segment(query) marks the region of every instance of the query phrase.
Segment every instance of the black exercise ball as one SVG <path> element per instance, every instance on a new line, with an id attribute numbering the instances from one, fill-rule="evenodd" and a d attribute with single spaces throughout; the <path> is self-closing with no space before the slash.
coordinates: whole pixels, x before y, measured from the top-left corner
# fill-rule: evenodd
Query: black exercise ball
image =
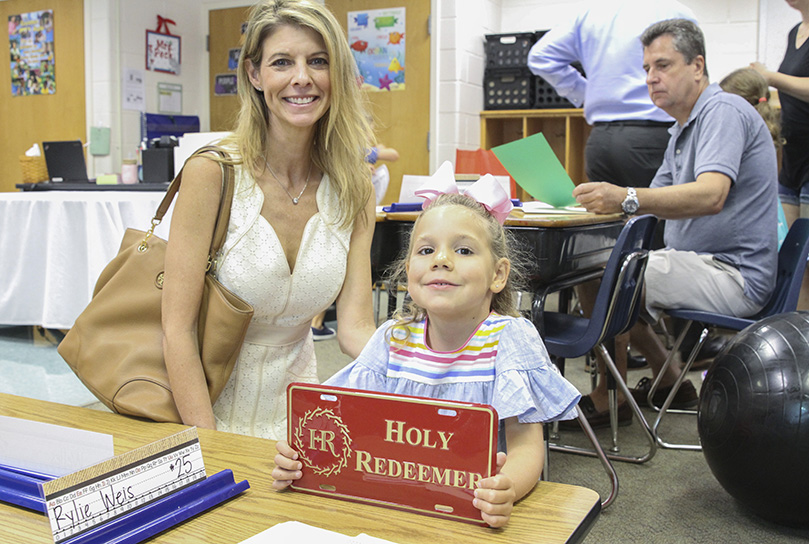
<path id="1" fill-rule="evenodd" d="M 700 393 L 698 427 L 704 455 L 712 472 L 725 490 L 760 517 L 773 522 L 795 526 L 809 526 L 809 312 L 792 312 L 763 319 L 740 332 L 716 358 L 706 376 Z"/>

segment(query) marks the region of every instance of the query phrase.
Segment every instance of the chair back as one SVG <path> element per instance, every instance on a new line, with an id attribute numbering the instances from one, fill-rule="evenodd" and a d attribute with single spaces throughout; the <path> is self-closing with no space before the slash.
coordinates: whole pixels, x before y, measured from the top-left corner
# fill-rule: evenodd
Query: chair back
<path id="1" fill-rule="evenodd" d="M 593 345 L 597 345 L 606 339 L 612 338 L 626 331 L 633 326 L 637 319 L 640 307 L 640 298 L 648 254 L 653 239 L 657 218 L 649 214 L 630 219 L 622 230 L 607 262 L 590 319 L 587 336 L 597 335 L 598 339 Z"/>
<path id="2" fill-rule="evenodd" d="M 769 316 L 796 310 L 797 304 L 809 253 L 809 218 L 797 218 L 790 228 L 779 250 L 776 283 L 774 290 L 769 301 L 759 313 L 747 319 L 756 321 Z"/>

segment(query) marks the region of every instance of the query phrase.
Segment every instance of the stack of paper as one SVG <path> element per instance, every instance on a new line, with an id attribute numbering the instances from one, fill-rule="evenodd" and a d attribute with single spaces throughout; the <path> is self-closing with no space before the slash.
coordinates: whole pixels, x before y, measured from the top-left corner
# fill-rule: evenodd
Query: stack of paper
<path id="1" fill-rule="evenodd" d="M 288 521 L 276 525 L 242 542 L 241 544 L 274 544 L 282 541 L 317 542 L 321 544 L 394 544 L 389 541 L 377 538 L 361 533 L 355 537 L 351 537 L 296 521 Z"/>
<path id="2" fill-rule="evenodd" d="M 587 210 L 580 206 L 573 206 L 555 207 L 545 202 L 539 201 L 530 201 L 528 202 L 523 202 L 521 208 L 515 208 L 515 210 L 522 210 L 521 214 L 518 211 L 517 215 L 529 215 L 535 214 L 539 215 L 556 214 L 568 215 L 573 214 L 584 214 L 588 213 Z"/>

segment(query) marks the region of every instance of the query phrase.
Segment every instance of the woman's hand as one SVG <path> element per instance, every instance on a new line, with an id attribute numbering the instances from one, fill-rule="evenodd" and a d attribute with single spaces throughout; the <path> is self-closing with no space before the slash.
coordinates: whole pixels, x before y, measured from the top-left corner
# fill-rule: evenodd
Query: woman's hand
<path id="1" fill-rule="evenodd" d="M 514 503 L 517 498 L 514 484 L 510 477 L 501 471 L 506 462 L 507 457 L 505 453 L 497 452 L 497 475 L 480 480 L 474 494 L 473 506 L 481 510 L 482 518 L 490 527 L 503 527 L 510 518 Z"/>
<path id="2" fill-rule="evenodd" d="M 272 487 L 277 490 L 283 490 L 293 483 L 293 481 L 302 478 L 302 464 L 298 459 L 298 453 L 285 441 L 278 441 L 276 445 L 277 453 L 274 459 L 276 465 L 272 470 L 271 475 L 274 480 Z"/>

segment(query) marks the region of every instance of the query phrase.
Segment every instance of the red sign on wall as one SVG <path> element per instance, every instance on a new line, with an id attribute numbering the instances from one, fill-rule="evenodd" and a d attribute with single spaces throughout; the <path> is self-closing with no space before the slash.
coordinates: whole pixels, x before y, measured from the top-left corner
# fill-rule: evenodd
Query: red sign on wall
<path id="1" fill-rule="evenodd" d="M 378 393 L 318 385 L 294 383 L 288 387 L 288 441 L 298 452 L 304 466 L 303 477 L 291 486 L 296 490 L 343 499 L 355 500 L 437 516 L 483 524 L 479 510 L 471 504 L 478 480 L 491 476 L 496 470 L 498 418 L 494 408 L 486 405 Z"/>
<path id="2" fill-rule="evenodd" d="M 146 69 L 179 75 L 181 62 L 181 40 L 180 36 L 159 33 L 152 31 L 146 31 Z"/>

